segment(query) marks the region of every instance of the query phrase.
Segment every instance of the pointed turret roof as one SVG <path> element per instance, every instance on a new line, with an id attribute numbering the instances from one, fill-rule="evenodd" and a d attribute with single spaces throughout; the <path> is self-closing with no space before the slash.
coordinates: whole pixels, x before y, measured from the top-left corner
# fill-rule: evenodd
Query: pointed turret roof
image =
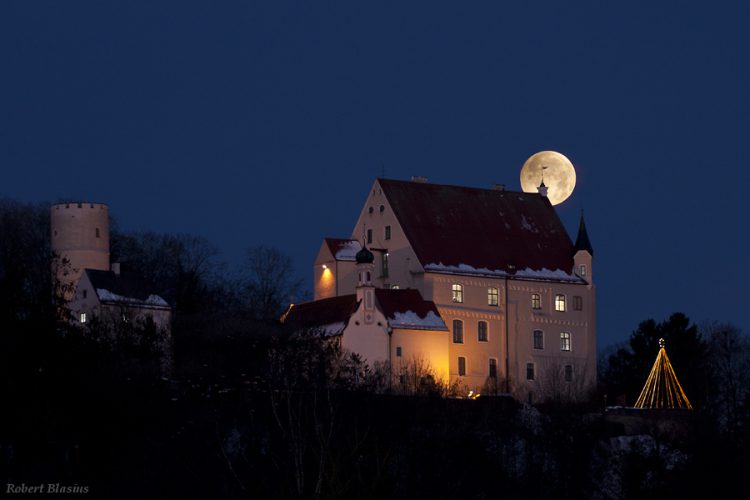
<path id="1" fill-rule="evenodd" d="M 583 214 L 582 210 L 580 220 L 577 238 L 574 247 L 574 253 L 584 250 L 589 252 L 589 254 L 593 257 L 594 253 L 593 248 L 590 242 L 587 232 Z"/>

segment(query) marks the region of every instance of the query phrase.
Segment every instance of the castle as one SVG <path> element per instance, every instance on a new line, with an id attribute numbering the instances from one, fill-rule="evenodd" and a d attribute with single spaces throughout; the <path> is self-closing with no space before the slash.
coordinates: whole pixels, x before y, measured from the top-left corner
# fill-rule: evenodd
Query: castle
<path id="1" fill-rule="evenodd" d="M 575 245 L 548 199 L 542 183 L 539 193 L 511 192 L 500 186 L 488 189 L 431 184 L 421 177 L 407 181 L 375 179 L 349 239 L 324 238 L 314 264 L 314 301 L 291 306 L 282 320 L 338 338 L 344 348 L 360 354 L 369 365 L 384 364 L 395 378 L 417 359 L 426 363 L 441 381 L 462 384 L 476 392 L 490 387 L 526 399 L 556 395 L 581 396 L 596 383 L 595 287 L 593 277 L 593 251 L 582 215 Z"/>
<path id="2" fill-rule="evenodd" d="M 170 330 L 172 311 L 168 303 L 158 295 L 150 292 L 138 275 L 122 270 L 119 263 L 110 263 L 109 210 L 108 205 L 96 203 L 72 202 L 53 204 L 50 209 L 51 231 L 51 248 L 56 257 L 53 270 L 57 287 L 58 298 L 65 302 L 66 312 L 74 322 L 83 325 L 96 318 L 110 325 L 114 322 L 138 322 L 151 319 L 157 328 Z"/>

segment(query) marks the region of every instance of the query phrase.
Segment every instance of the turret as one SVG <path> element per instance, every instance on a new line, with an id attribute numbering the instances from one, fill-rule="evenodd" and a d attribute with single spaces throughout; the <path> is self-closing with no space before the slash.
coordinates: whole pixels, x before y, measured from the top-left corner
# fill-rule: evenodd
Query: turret
<path id="1" fill-rule="evenodd" d="M 366 244 L 363 243 L 362 249 L 355 255 L 358 278 L 358 283 L 356 290 L 357 300 L 362 303 L 363 301 L 364 321 L 367 324 L 374 322 L 374 286 L 372 283 L 372 278 L 374 270 L 374 256 L 372 252 L 367 249 Z"/>
<path id="2" fill-rule="evenodd" d="M 593 273 L 592 264 L 594 252 L 588 236 L 583 214 L 582 210 L 580 220 L 577 238 L 574 247 L 574 257 L 575 273 L 580 277 L 586 280 L 589 284 L 593 283 Z"/>

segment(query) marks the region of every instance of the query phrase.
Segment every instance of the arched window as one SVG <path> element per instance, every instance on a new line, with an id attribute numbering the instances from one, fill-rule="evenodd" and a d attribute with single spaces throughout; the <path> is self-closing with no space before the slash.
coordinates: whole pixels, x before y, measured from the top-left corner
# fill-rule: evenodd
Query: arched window
<path id="1" fill-rule="evenodd" d="M 463 322 L 457 319 L 453 321 L 453 343 L 464 343 L 463 330 Z"/>
<path id="2" fill-rule="evenodd" d="M 452 301 L 458 303 L 463 303 L 463 286 L 459 284 L 453 284 L 452 287 Z"/>
<path id="3" fill-rule="evenodd" d="M 557 294 L 555 297 L 555 310 L 558 311 L 562 312 L 566 311 L 566 299 L 565 295 L 561 294 Z"/>
<path id="4" fill-rule="evenodd" d="M 478 335 L 477 340 L 480 342 L 487 342 L 488 340 L 488 325 L 486 321 L 479 321 L 477 326 L 478 328 Z"/>
<path id="5" fill-rule="evenodd" d="M 544 348 L 544 342 L 543 331 L 539 330 L 534 330 L 533 333 L 533 348 L 539 350 L 545 349 Z"/>

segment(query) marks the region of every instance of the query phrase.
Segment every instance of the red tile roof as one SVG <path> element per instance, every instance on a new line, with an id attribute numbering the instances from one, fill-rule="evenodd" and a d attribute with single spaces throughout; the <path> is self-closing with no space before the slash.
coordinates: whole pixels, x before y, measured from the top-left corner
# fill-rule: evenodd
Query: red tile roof
<path id="1" fill-rule="evenodd" d="M 416 254 L 422 265 L 439 264 L 446 266 L 470 266 L 477 269 L 508 270 L 510 264 L 517 269 L 572 271 L 573 266 L 573 244 L 555 210 L 547 198 L 535 193 L 515 192 L 383 179 L 377 179 Z"/>
<path id="2" fill-rule="evenodd" d="M 433 302 L 424 300 L 418 290 L 410 289 L 401 290 L 381 289 L 376 289 L 375 294 L 377 307 L 394 328 L 407 328 L 420 329 L 447 330 L 438 310 Z M 281 319 L 282 323 L 291 325 L 300 329 L 323 328 L 327 335 L 336 335 L 342 333 L 359 304 L 355 294 L 351 294 L 293 305 Z"/>
<path id="3" fill-rule="evenodd" d="M 375 295 L 378 306 L 388 320 L 392 327 L 413 327 L 421 329 L 428 329 L 447 330 L 438 310 L 433 302 L 424 300 L 419 291 L 415 289 L 375 289 Z"/>
<path id="4" fill-rule="evenodd" d="M 347 325 L 351 316 L 356 310 L 358 303 L 355 294 L 339 296 L 298 304 L 293 304 L 281 319 L 282 323 L 292 325 L 297 328 L 312 328 L 343 323 L 341 330 Z"/>

